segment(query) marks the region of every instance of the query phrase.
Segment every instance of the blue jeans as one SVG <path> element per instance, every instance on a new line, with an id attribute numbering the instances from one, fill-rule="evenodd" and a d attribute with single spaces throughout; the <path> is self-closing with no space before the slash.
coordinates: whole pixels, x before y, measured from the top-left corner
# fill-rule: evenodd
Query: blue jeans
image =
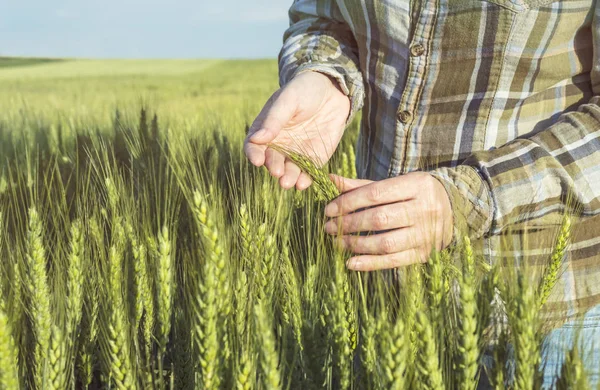
<path id="1" fill-rule="evenodd" d="M 560 327 L 549 332 L 542 343 L 542 357 L 540 367 L 543 378 L 542 389 L 554 389 L 556 380 L 560 373 L 561 368 L 567 354 L 577 339 L 579 352 L 585 368 L 590 388 L 595 390 L 600 384 L 600 305 L 597 305 L 587 312 L 582 319 L 571 321 L 566 323 Z M 494 363 L 492 351 L 485 351 L 482 363 L 488 368 Z M 478 389 L 485 390 L 492 388 L 482 371 L 482 377 Z M 509 363 L 510 371 L 514 371 L 514 366 Z M 509 356 L 512 350 L 509 345 Z"/>
<path id="2" fill-rule="evenodd" d="M 553 330 L 547 335 L 542 344 L 542 359 L 541 368 L 543 375 L 543 389 L 553 389 L 556 378 L 559 374 L 566 355 L 565 351 L 571 350 L 576 340 L 588 378 L 588 381 L 592 389 L 596 389 L 600 381 L 600 305 L 597 305 L 586 313 L 582 320 L 568 322 L 561 327 Z"/>

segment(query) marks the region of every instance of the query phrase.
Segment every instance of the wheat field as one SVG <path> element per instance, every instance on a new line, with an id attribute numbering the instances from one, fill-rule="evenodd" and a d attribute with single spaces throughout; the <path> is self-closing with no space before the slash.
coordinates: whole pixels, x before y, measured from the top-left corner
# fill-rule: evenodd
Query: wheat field
<path id="1" fill-rule="evenodd" d="M 555 281 L 570 234 L 570 218 L 566 215 L 545 273 L 535 284 L 524 269 L 507 273 L 481 258 L 468 238 L 446 252 L 433 253 L 427 265 L 415 265 L 401 270 L 369 273 L 348 273 L 343 262 L 348 258 L 323 231 L 325 201 L 333 197 L 326 171 L 355 177 L 354 150 L 359 122 L 353 122 L 329 165 L 319 170 L 304 156 L 295 156 L 307 172 L 313 172 L 314 184 L 308 191 L 283 191 L 264 170 L 251 167 L 242 154 L 242 143 L 249 124 L 277 85 L 277 66 L 274 60 L 238 61 L 198 60 L 41 60 L 0 58 L 0 389 L 313 389 L 475 389 L 484 372 L 494 389 L 539 389 L 539 368 L 544 329 L 540 314 Z M 588 388 L 581 357 L 574 348 L 555 380 L 564 388 Z M 498 363 L 484 369 L 481 363 L 488 350 Z"/>

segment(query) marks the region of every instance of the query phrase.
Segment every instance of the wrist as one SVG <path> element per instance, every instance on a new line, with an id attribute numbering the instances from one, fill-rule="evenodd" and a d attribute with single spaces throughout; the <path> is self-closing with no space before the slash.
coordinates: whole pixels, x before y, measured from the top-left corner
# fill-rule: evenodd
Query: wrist
<path id="1" fill-rule="evenodd" d="M 451 205 L 453 217 L 453 244 L 462 240 L 462 235 L 467 235 L 471 238 L 476 239 L 484 236 L 488 234 L 493 220 L 493 214 L 494 206 L 493 201 L 489 187 L 485 181 L 473 167 L 465 165 L 460 165 L 453 168 L 439 168 L 429 172 L 431 174 L 440 181 L 446 190 Z"/>

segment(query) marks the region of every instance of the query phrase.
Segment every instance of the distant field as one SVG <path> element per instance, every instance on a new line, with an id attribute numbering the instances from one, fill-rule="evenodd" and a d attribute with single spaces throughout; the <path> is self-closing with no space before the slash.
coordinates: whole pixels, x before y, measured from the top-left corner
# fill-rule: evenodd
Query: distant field
<path id="1" fill-rule="evenodd" d="M 20 67 L 33 65 L 37 65 L 52 62 L 58 62 L 62 60 L 58 59 L 33 58 L 4 57 L 0 57 L 0 68 L 11 67 Z"/>
<path id="2" fill-rule="evenodd" d="M 277 66 L 274 60 L 229 61 L 211 60 L 60 60 L 12 59 L 1 58 L 0 63 L 0 122 L 28 113 L 27 117 L 50 122 L 63 121 L 67 118 L 71 123 L 88 124 L 102 127 L 111 123 L 114 112 L 118 107 L 122 114 L 135 116 L 141 107 L 145 106 L 158 114 L 161 119 L 174 125 L 183 124 L 187 127 L 192 126 L 201 116 L 203 122 L 225 120 L 233 126 L 241 127 L 255 115 L 271 93 L 277 88 Z"/>

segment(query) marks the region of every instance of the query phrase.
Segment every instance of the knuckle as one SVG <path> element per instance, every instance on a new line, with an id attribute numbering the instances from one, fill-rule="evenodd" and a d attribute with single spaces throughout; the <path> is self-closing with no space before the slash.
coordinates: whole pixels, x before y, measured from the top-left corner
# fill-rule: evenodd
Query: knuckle
<path id="1" fill-rule="evenodd" d="M 360 221 L 356 218 L 347 217 L 344 222 L 346 222 L 343 224 L 346 231 L 351 232 L 358 231 L 360 227 Z"/>
<path id="2" fill-rule="evenodd" d="M 381 240 L 381 247 L 382 251 L 386 254 L 391 254 L 395 252 L 396 250 L 396 239 L 392 237 L 386 237 Z"/>
<path id="3" fill-rule="evenodd" d="M 380 186 L 376 185 L 372 185 L 369 189 L 367 195 L 367 199 L 372 202 L 377 202 L 381 199 L 383 194 Z"/>
<path id="4" fill-rule="evenodd" d="M 363 246 L 364 248 L 363 242 L 360 238 L 356 237 L 352 239 L 351 238 L 349 247 L 353 252 L 358 253 L 362 253 L 363 251 Z"/>
<path id="5" fill-rule="evenodd" d="M 386 227 L 388 224 L 388 216 L 385 212 L 381 211 L 378 211 L 374 213 L 373 218 L 373 224 L 374 228 L 378 229 L 382 229 Z"/>

